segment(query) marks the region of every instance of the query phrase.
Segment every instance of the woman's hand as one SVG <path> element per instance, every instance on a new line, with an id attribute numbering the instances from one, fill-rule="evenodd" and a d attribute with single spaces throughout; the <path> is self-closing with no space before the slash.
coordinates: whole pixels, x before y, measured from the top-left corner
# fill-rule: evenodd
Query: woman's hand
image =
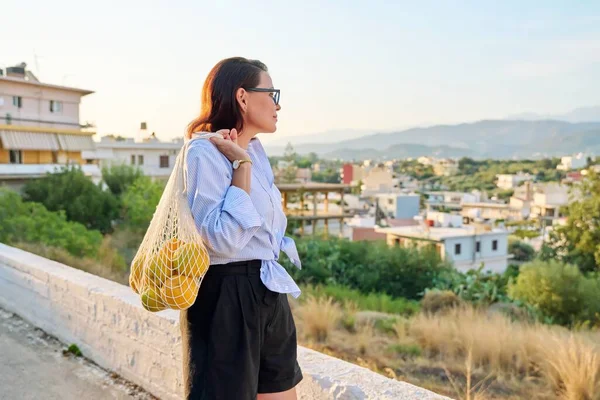
<path id="1" fill-rule="evenodd" d="M 218 149 L 224 155 L 232 162 L 235 160 L 248 159 L 249 157 L 246 151 L 237 143 L 238 135 L 236 129 L 221 129 L 215 133 L 222 135 L 222 137 L 213 137 L 209 139 Z"/>

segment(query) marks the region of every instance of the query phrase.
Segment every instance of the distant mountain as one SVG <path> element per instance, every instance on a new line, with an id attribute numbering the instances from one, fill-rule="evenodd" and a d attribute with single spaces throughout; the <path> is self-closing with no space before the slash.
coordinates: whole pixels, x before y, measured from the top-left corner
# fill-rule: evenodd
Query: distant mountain
<path id="1" fill-rule="evenodd" d="M 355 160 L 367 159 L 384 160 L 399 158 L 404 158 L 426 156 L 433 156 L 441 158 L 449 158 L 472 157 L 477 155 L 472 150 L 447 146 L 430 146 L 414 144 L 399 144 L 390 147 L 384 150 L 366 149 L 351 149 L 343 148 L 323 155 L 324 158 L 332 159 Z"/>
<path id="2" fill-rule="evenodd" d="M 540 151 L 555 154 L 560 151 L 564 154 L 569 154 L 579 152 L 590 154 L 600 155 L 600 129 L 581 132 L 559 138 L 554 141 L 549 141 L 540 146 Z"/>
<path id="3" fill-rule="evenodd" d="M 292 143 L 299 154 L 314 152 L 322 156 L 348 159 L 357 158 L 370 158 L 367 154 L 373 154 L 383 158 L 417 157 L 421 155 L 437 155 L 441 157 L 460 157 L 466 155 L 473 157 L 505 158 L 562 155 L 580 151 L 587 151 L 599 154 L 597 140 L 594 132 L 600 132 L 600 122 L 572 123 L 554 120 L 529 121 L 519 120 L 486 120 L 477 122 L 452 125 L 439 125 L 421 128 L 415 128 L 389 133 L 376 133 L 349 140 L 340 140 L 334 143 Z M 283 147 L 273 147 L 266 144 L 270 155 L 283 154 Z"/>
<path id="4" fill-rule="evenodd" d="M 332 130 L 324 132 L 307 134 L 303 135 L 285 136 L 278 137 L 277 135 L 264 142 L 273 147 L 280 147 L 285 148 L 288 142 L 295 145 L 302 144 L 308 144 L 336 143 L 342 140 L 350 140 L 365 136 L 374 132 L 371 130 L 338 129 L 340 130 Z"/>
<path id="5" fill-rule="evenodd" d="M 508 120 L 525 120 L 529 121 L 542 120 L 557 120 L 574 123 L 587 122 L 600 122 L 600 106 L 592 106 L 590 107 L 584 107 L 578 108 L 566 113 L 554 115 L 546 115 L 534 113 L 525 113 L 513 115 L 506 118 Z"/>

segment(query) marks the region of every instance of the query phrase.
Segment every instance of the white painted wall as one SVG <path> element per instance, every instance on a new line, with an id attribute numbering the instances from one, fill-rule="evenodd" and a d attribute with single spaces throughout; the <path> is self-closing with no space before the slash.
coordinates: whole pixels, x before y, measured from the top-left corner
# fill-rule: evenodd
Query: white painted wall
<path id="1" fill-rule="evenodd" d="M 14 118 L 50 121 L 55 122 L 50 124 L 27 122 L 13 121 L 13 125 L 20 125 L 66 129 L 79 129 L 79 105 L 81 101 L 82 93 L 73 90 L 56 88 L 44 86 L 38 86 L 17 80 L 0 79 L 0 96 L 3 100 L 0 106 L 0 112 L 2 115 L 9 114 Z M 62 111 L 58 112 L 50 112 L 50 100 L 62 101 Z M 22 97 L 22 107 L 19 108 L 13 105 L 13 96 L 18 96 Z"/>
<path id="2" fill-rule="evenodd" d="M 178 312 L 170 310 L 157 313 L 149 313 L 141 307 L 138 296 L 125 286 L 5 245 L 0 244 L 0 307 L 17 314 L 34 325 L 67 344 L 74 343 L 81 349 L 84 355 L 104 367 L 139 385 L 163 400 L 182 400 L 182 365 L 181 342 L 178 320 Z M 298 387 L 299 398 L 308 400 L 329 399 L 407 399 L 447 399 L 412 385 L 389 379 L 363 368 L 299 346 L 298 356 L 305 378 Z"/>
<path id="3" fill-rule="evenodd" d="M 469 269 L 475 269 L 479 267 L 483 261 L 485 265 L 484 270 L 490 270 L 494 272 L 503 272 L 508 266 L 508 233 L 485 233 L 487 234 L 467 237 L 448 238 L 444 240 L 446 258 L 454 263 L 456 268 L 464 272 Z M 456 244 L 460 244 L 461 250 L 459 255 L 455 254 Z M 493 240 L 497 240 L 498 247 L 496 251 L 493 250 Z M 480 252 L 476 252 L 476 242 L 480 241 Z"/>

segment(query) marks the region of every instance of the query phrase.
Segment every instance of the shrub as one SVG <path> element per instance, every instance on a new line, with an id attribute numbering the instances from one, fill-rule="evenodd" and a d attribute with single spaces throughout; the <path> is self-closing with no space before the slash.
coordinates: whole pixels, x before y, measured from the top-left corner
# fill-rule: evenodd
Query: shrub
<path id="1" fill-rule="evenodd" d="M 545 317 L 547 321 L 567 325 L 594 316 L 600 312 L 599 304 L 600 286 L 596 277 L 585 278 L 576 266 L 553 261 L 547 262 L 535 261 L 521 267 L 521 271 L 515 283 L 509 284 L 508 293 L 511 298 L 531 306 L 535 310 L 539 312 L 541 317 Z"/>
<path id="2" fill-rule="evenodd" d="M 518 240 L 510 240 L 509 243 L 508 250 L 509 254 L 514 255 L 514 261 L 531 261 L 535 256 L 535 251 L 532 246 L 528 244 Z"/>
<path id="3" fill-rule="evenodd" d="M 448 290 L 441 291 L 439 290 L 431 290 L 427 291 L 421 302 L 422 311 L 426 313 L 431 313 L 433 314 L 460 306 L 462 303 L 461 299 L 453 292 Z"/>
<path id="4" fill-rule="evenodd" d="M 0 189 L 0 242 L 11 244 L 22 242 L 43 244 L 64 249 L 74 256 L 83 257 L 95 257 L 98 253 L 103 239 L 100 232 L 88 229 L 80 223 L 68 221 L 63 211 L 53 212 L 47 210 L 42 204 L 31 202 L 24 202 L 17 193 L 4 189 Z"/>
<path id="5" fill-rule="evenodd" d="M 302 271 L 292 267 L 288 260 L 283 260 L 293 277 L 301 283 L 322 284 L 336 284 L 358 290 L 363 293 L 379 292 L 398 298 L 419 299 L 427 288 L 431 288 L 440 275 L 451 270 L 451 266 L 441 260 L 438 254 L 431 250 L 421 251 L 413 249 L 390 247 L 384 243 L 354 242 L 344 239 L 333 238 L 323 239 L 311 237 L 299 239 L 296 244 L 303 264 Z"/>
<path id="6" fill-rule="evenodd" d="M 66 218 L 70 221 L 78 222 L 90 229 L 95 229 L 105 233 L 112 231 L 112 221 L 117 218 L 119 211 L 118 200 L 108 191 L 104 191 L 100 186 L 93 183 L 82 171 L 77 165 L 62 168 L 59 172 L 48 174 L 42 178 L 28 182 L 23 189 L 24 200 L 42 203 L 45 208 L 51 211 L 64 211 Z"/>
<path id="7" fill-rule="evenodd" d="M 489 272 L 483 272 L 484 265 L 483 264 L 477 269 L 472 269 L 465 273 L 461 273 L 455 270 L 450 271 L 443 274 L 436 280 L 434 288 L 441 290 L 449 290 L 455 293 L 463 300 L 479 305 L 488 305 L 500 301 L 506 301 L 506 288 L 509 280 L 519 272 L 513 266 L 509 267 L 503 274 L 498 274 Z"/>
<path id="8" fill-rule="evenodd" d="M 122 164 L 118 165 L 112 165 L 107 168 L 102 168 L 102 176 L 103 180 L 111 192 L 118 197 L 139 178 L 143 175 L 140 169 L 126 164 Z"/>
<path id="9" fill-rule="evenodd" d="M 126 189 L 121 198 L 123 209 L 124 226 L 133 231 L 141 232 L 147 229 L 161 197 L 164 189 L 164 185 L 145 176 L 141 176 L 130 186 Z"/>

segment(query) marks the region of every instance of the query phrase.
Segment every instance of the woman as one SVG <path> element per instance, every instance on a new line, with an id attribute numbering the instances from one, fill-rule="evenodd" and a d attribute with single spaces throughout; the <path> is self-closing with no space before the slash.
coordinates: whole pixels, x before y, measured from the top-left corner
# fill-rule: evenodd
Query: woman
<path id="1" fill-rule="evenodd" d="M 203 86 L 201 115 L 189 124 L 187 135 L 188 139 L 201 132 L 219 132 L 216 138 L 192 140 L 187 155 L 188 200 L 198 229 L 209 250 L 211 265 L 203 281 L 195 305 L 180 314 L 184 355 L 184 383 L 186 399 L 261 400 L 281 400 L 296 399 L 295 386 L 303 379 L 297 360 L 296 329 L 287 299 L 287 293 L 298 298 L 300 290 L 288 273 L 277 261 L 282 250 L 299 269 L 301 265 L 293 239 L 284 236 L 287 222 L 281 206 L 281 195 L 274 183 L 274 177 L 266 154 L 256 134 L 275 132 L 279 106 L 279 90 L 274 88 L 266 66 L 258 61 L 241 58 L 231 58 L 220 61 L 210 72 Z"/>

